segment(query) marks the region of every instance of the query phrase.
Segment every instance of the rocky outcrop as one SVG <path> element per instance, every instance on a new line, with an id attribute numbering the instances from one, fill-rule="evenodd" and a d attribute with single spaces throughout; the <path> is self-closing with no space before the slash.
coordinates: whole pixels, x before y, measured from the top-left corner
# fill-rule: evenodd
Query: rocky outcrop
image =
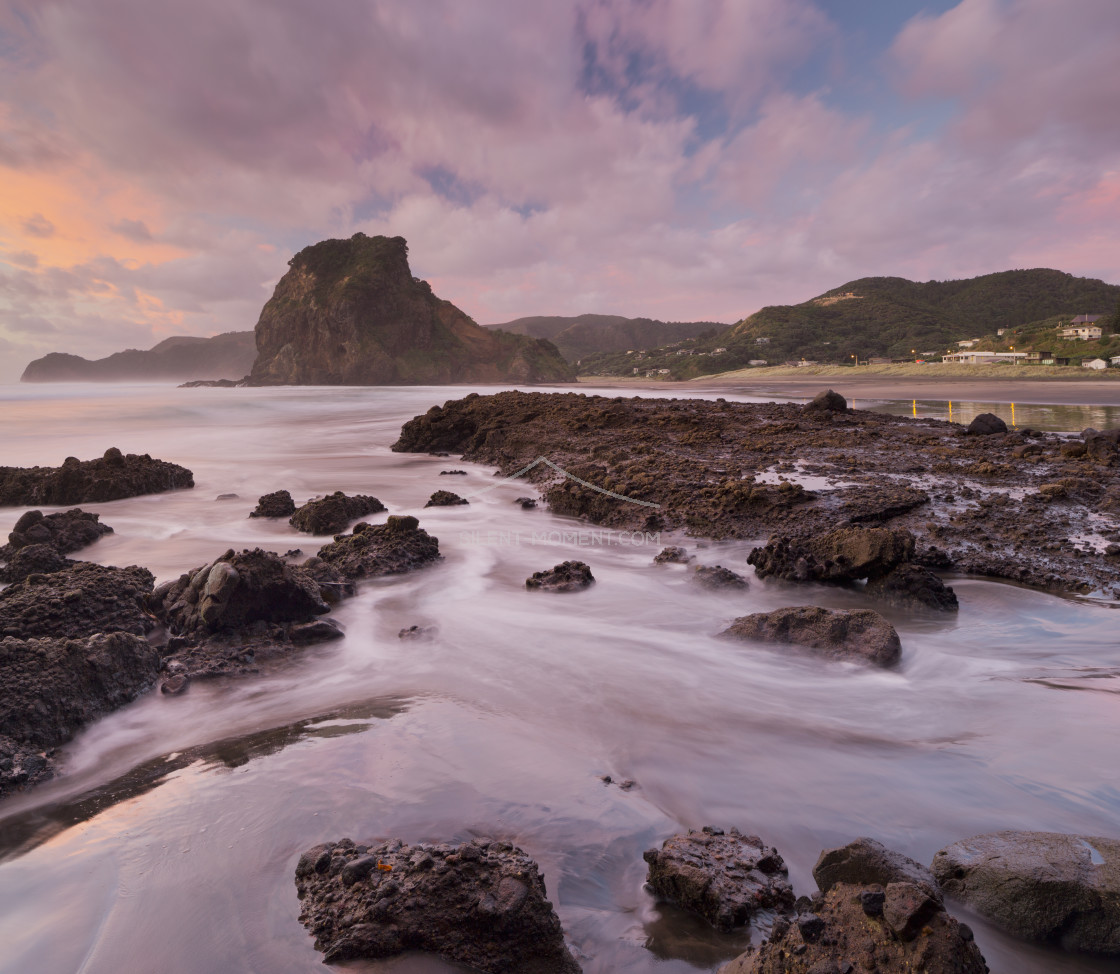
<path id="1" fill-rule="evenodd" d="M 69 741 L 82 726 L 130 701 L 154 683 L 160 664 L 158 652 L 143 638 L 124 632 L 107 632 L 76 639 L 53 638 L 0 638 L 0 773 L 0 798 L 53 776 L 51 759 L 41 753 Z"/>
<path id="2" fill-rule="evenodd" d="M 656 894 L 703 917 L 719 930 L 728 931 L 748 923 L 759 910 L 789 909 L 795 902 L 784 861 L 775 848 L 766 846 L 759 837 L 744 834 L 733 828 L 729 832 L 706 826 L 702 831 L 691 831 L 668 838 L 659 849 L 649 849 L 642 854 L 649 867 L 647 883 Z"/>
<path id="3" fill-rule="evenodd" d="M 573 592 L 589 587 L 595 580 L 589 565 L 579 561 L 566 561 L 550 569 L 536 572 L 525 581 L 526 589 L 551 592 Z"/>
<path id="4" fill-rule="evenodd" d="M 317 563 L 322 562 L 334 569 L 345 579 L 353 580 L 384 575 L 405 573 L 419 568 L 440 558 L 438 540 L 419 527 L 419 521 L 413 516 L 389 516 L 385 524 L 376 526 L 363 522 L 356 525 L 350 535 L 338 535 L 333 542 L 320 548 L 317 557 L 306 563 L 304 567 L 315 575 L 318 569 Z"/>
<path id="5" fill-rule="evenodd" d="M 109 448 L 100 460 L 82 461 L 69 456 L 59 468 L 43 467 L 22 468 L 0 467 L 0 506 L 59 506 L 108 501 L 194 486 L 192 471 L 175 464 L 154 459 L 147 455 L 122 454 L 118 448 Z"/>
<path id="6" fill-rule="evenodd" d="M 40 637 L 78 639 L 95 633 L 121 631 L 144 636 L 158 624 L 146 605 L 153 588 L 154 578 L 147 569 L 135 566 L 120 568 L 80 562 L 70 567 L 47 574 L 30 574 L 23 580 L 0 591 L 0 635 L 28 639 Z"/>
<path id="7" fill-rule="evenodd" d="M 66 558 L 50 545 L 44 544 L 32 544 L 20 548 L 10 555 L 6 565 L 0 566 L 0 582 L 11 583 L 19 582 L 34 574 L 48 574 L 77 566 L 78 562 Z"/>
<path id="8" fill-rule="evenodd" d="M 758 613 L 736 619 L 721 635 L 742 640 L 795 645 L 811 650 L 816 655 L 831 659 L 859 661 L 885 667 L 897 662 L 901 654 L 900 640 L 894 626 L 873 610 L 831 610 L 814 606 L 800 606 L 779 609 L 769 613 Z"/>
<path id="9" fill-rule="evenodd" d="M 865 590 L 868 595 L 878 601 L 903 607 L 916 607 L 955 612 L 959 607 L 959 602 L 952 588 L 945 585 L 943 581 L 924 567 L 911 563 L 905 563 L 895 567 L 888 573 L 868 582 Z"/>
<path id="10" fill-rule="evenodd" d="M 653 559 L 655 564 L 684 564 L 688 562 L 691 557 L 683 547 L 677 546 L 669 546 L 662 549 Z"/>
<path id="11" fill-rule="evenodd" d="M 862 886 L 876 884 L 885 887 L 892 883 L 911 883 L 919 887 L 932 898 L 941 900 L 941 893 L 936 880 L 928 868 L 915 860 L 889 849 L 872 838 L 860 837 L 844 846 L 822 851 L 813 869 L 813 876 L 821 892 L 826 893 L 837 883 Z"/>
<path id="12" fill-rule="evenodd" d="M 408 951 L 427 951 L 487 974 L 576 974 L 581 970 L 565 945 L 563 930 L 549 900 L 536 863 L 519 849 L 506 843 L 477 840 L 463 845 L 407 845 L 399 840 L 374 844 L 358 844 L 348 839 L 311 848 L 300 857 L 294 877 L 301 906 L 300 920 L 308 929 L 327 964 L 358 958 L 389 958 Z"/>
<path id="13" fill-rule="evenodd" d="M 1120 839 L 1042 832 L 1006 831 L 976 836 L 941 849 L 934 857 L 931 869 L 947 895 L 960 899 L 1011 935 L 1027 940 L 1054 944 L 1068 950 L 1120 957 Z"/>
<path id="14" fill-rule="evenodd" d="M 67 511 L 44 515 L 38 510 L 27 511 L 19 518 L 8 537 L 8 545 L 0 551 L 0 557 L 27 545 L 46 544 L 61 554 L 67 554 L 87 546 L 113 530 L 110 526 L 100 523 L 98 514 L 82 511 L 79 507 Z"/>
<path id="15" fill-rule="evenodd" d="M 755 548 L 748 557 L 748 563 L 754 566 L 759 578 L 775 577 L 790 581 L 841 583 L 882 576 L 914 555 L 914 538 L 909 532 L 880 528 L 848 527 L 810 538 L 772 537 L 764 548 Z"/>
<path id="16" fill-rule="evenodd" d="M 290 493 L 286 490 L 281 490 L 260 496 L 257 506 L 249 515 L 250 518 L 272 518 L 289 517 L 295 513 L 296 506 Z"/>
<path id="17" fill-rule="evenodd" d="M 376 497 L 365 495 L 348 496 L 341 491 L 337 491 L 325 497 L 309 501 L 291 515 L 289 523 L 298 530 L 314 535 L 332 535 L 342 532 L 351 522 L 368 515 L 383 512 L 387 509 Z"/>
<path id="18" fill-rule="evenodd" d="M 969 928 L 946 913 L 940 903 L 914 884 L 899 882 L 886 885 L 857 886 L 844 883 L 833 884 L 828 893 L 813 901 L 811 908 L 791 919 L 779 918 L 773 925 L 770 936 L 757 950 L 753 948 L 720 969 L 720 974 L 853 974 L 867 972 L 923 972 L 927 974 L 987 974 L 987 966 Z"/>
<path id="19" fill-rule="evenodd" d="M 697 566 L 693 575 L 696 582 L 707 588 L 715 590 L 732 589 L 745 589 L 749 587 L 749 583 L 744 577 L 729 569 L 718 565 L 714 566 Z"/>
<path id="20" fill-rule="evenodd" d="M 359 232 L 348 240 L 330 239 L 303 249 L 289 261 L 289 268 L 262 311 L 254 332 L 258 354 L 248 380 L 252 385 L 360 385 L 562 381 L 574 379 L 574 371 L 549 342 L 481 327 L 451 303 L 436 297 L 427 283 L 411 276 L 406 241 L 401 237 L 367 236 Z"/>
<path id="21" fill-rule="evenodd" d="M 977 415 L 970 423 L 965 432 L 970 435 L 989 435 L 1000 434 L 1008 432 L 1008 428 L 1005 422 L 999 417 L 991 413 L 983 413 Z"/>
<path id="22" fill-rule="evenodd" d="M 432 507 L 467 505 L 470 502 L 453 492 L 441 489 L 433 492 L 425 505 L 426 508 Z"/>
<path id="23" fill-rule="evenodd" d="M 848 405 L 845 398 L 831 389 L 820 392 L 802 407 L 802 413 L 809 415 L 815 415 L 843 414 L 848 412 Z"/>

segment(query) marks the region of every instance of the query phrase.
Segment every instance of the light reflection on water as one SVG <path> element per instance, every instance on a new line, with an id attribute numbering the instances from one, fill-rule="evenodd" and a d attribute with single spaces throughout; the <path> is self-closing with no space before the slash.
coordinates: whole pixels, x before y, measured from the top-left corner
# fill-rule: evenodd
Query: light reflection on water
<path id="1" fill-rule="evenodd" d="M 0 972 L 245 971 L 306 972 L 320 963 L 297 917 L 292 868 L 304 847 L 343 835 L 439 841 L 486 833 L 510 838 L 536 857 L 586 971 L 680 972 L 711 968 L 740 946 L 705 930 L 643 893 L 643 850 L 683 826 L 734 825 L 761 834 L 784 853 L 798 894 L 812 890 L 811 868 L 820 850 L 867 833 L 925 862 L 945 843 L 991 829 L 1018 827 L 1116 835 L 1120 798 L 1113 769 L 1119 697 L 1110 690 L 1120 673 L 1114 610 L 978 580 L 954 580 L 963 608 L 956 618 L 889 611 L 903 638 L 903 664 L 889 673 L 820 662 L 714 638 L 734 616 L 808 601 L 837 608 L 863 606 L 861 593 L 759 583 L 735 595 L 696 588 L 686 567 L 652 565 L 658 545 L 683 542 L 704 562 L 745 572 L 750 543 L 706 544 L 665 535 L 657 545 L 481 544 L 486 538 L 551 534 L 580 524 L 511 503 L 528 489 L 517 483 L 478 495 L 468 508 L 423 509 L 428 494 L 442 486 L 467 494 L 493 484 L 492 469 L 452 461 L 467 477 L 439 478 L 452 460 L 389 452 L 403 421 L 468 389 L 122 390 L 22 387 L 0 391 L 4 464 L 57 463 L 66 455 L 96 456 L 110 445 L 183 463 L 195 470 L 196 489 L 96 506 L 114 533 L 81 554 L 104 563 L 146 564 L 166 579 L 235 546 L 314 549 L 318 543 L 285 525 L 246 518 L 258 494 L 285 487 L 298 499 L 337 489 L 374 493 L 395 513 L 415 513 L 441 543 L 445 561 L 418 574 L 372 582 L 335 613 L 348 635 L 255 679 L 197 685 L 181 698 L 146 697 L 91 727 L 65 752 L 66 776 L 0 809 Z M 1014 944 L 977 922 L 977 934 L 994 972 L 1090 972 L 1107 967 Z M 531 572 L 568 558 L 588 560 L 599 580 L 589 591 L 565 597 L 527 593 L 522 582 Z M 409 972 L 451 970 L 428 957 L 356 966 L 355 970 Z M 430 640 L 399 640 L 396 632 L 415 623 L 436 629 Z M 601 773 L 638 782 L 631 792 L 601 783 Z"/>

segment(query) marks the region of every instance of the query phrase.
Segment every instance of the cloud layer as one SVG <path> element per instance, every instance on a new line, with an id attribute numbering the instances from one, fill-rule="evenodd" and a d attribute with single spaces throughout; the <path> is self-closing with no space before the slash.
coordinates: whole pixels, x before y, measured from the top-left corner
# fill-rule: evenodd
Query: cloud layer
<path id="1" fill-rule="evenodd" d="M 1120 7 L 1111 0 L 976 0 L 893 13 L 897 22 L 846 21 L 810 0 L 596 0 L 538 5 L 514 2 L 395 4 L 333 0 L 203 0 L 190 4 L 152 4 L 146 0 L 9 0 L 0 11 L 0 337 L 7 381 L 32 357 L 53 349 L 100 357 L 127 345 L 146 347 L 168 334 L 248 329 L 293 251 L 320 238 L 362 231 L 407 236 L 415 272 L 482 322 L 540 313 L 612 312 L 675 319 L 735 320 L 763 304 L 801 300 L 855 277 L 890 273 L 927 280 L 1042 265 L 1120 281 L 1120 76 L 1111 64 L 1120 45 Z M 868 54 L 868 36 L 890 38 Z"/>

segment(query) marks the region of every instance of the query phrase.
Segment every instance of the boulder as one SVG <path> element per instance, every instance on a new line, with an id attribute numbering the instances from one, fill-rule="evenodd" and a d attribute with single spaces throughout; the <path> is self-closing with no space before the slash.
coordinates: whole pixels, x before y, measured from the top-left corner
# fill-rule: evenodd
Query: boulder
<path id="1" fill-rule="evenodd" d="M 333 535 L 341 532 L 352 522 L 367 515 L 384 512 L 386 508 L 377 498 L 367 495 L 348 496 L 339 490 L 321 499 L 309 501 L 293 513 L 289 520 L 290 524 L 300 531 L 314 535 Z"/>
<path id="2" fill-rule="evenodd" d="M 692 558 L 683 547 L 677 546 L 668 546 L 656 555 L 653 560 L 658 564 L 672 563 L 677 564 L 683 564 L 688 562 Z"/>
<path id="3" fill-rule="evenodd" d="M 445 490 L 438 490 L 433 492 L 425 506 L 428 507 L 466 505 L 469 501 L 452 492 Z"/>
<path id="4" fill-rule="evenodd" d="M 21 581 L 33 574 L 47 574 L 75 566 L 78 563 L 61 555 L 54 547 L 46 544 L 31 544 L 20 548 L 10 555 L 7 565 L 0 567 L 0 582 L 13 583 Z"/>
<path id="5" fill-rule="evenodd" d="M 0 506 L 59 506 L 108 501 L 194 486 L 192 471 L 175 464 L 154 459 L 147 455 L 123 455 L 119 449 L 109 448 L 101 459 L 82 461 L 69 456 L 59 468 L 41 467 L 24 468 L 0 467 Z"/>
<path id="6" fill-rule="evenodd" d="M 506 843 L 477 840 L 461 845 L 406 844 L 399 840 L 367 845 L 346 840 L 314 846 L 300 857 L 294 877 L 301 906 L 300 920 L 308 929 L 327 964 L 358 958 L 383 959 L 409 951 L 426 951 L 487 974 L 578 974 L 580 968 L 565 945 L 562 927 L 550 903 L 537 864 L 521 850 Z"/>
<path id="7" fill-rule="evenodd" d="M 0 551 L 0 557 L 8 557 L 17 550 L 26 546 L 40 544 L 48 545 L 61 554 L 66 554 L 87 546 L 106 534 L 113 532 L 112 528 L 99 522 L 99 515 L 76 508 L 67 511 L 46 515 L 37 510 L 26 511 L 18 520 L 8 538 L 8 545 Z"/>
<path id="8" fill-rule="evenodd" d="M 79 562 L 70 567 L 47 574 L 32 574 L 0 591 L 0 635 L 26 639 L 41 637 L 78 639 L 95 633 L 121 631 L 143 636 L 156 627 L 156 621 L 145 605 L 153 589 L 154 577 L 147 569 L 135 566 L 120 568 Z"/>
<path id="9" fill-rule="evenodd" d="M 768 613 L 758 613 L 736 619 L 721 635 L 744 640 L 784 644 L 793 644 L 813 650 L 815 655 L 830 659 L 859 661 L 885 667 L 897 662 L 901 654 L 900 640 L 894 626 L 873 610 L 831 610 L 814 606 L 800 606 L 779 609 Z"/>
<path id="10" fill-rule="evenodd" d="M 88 635 L 79 639 L 53 638 L 0 638 L 0 774 L 0 798 L 53 775 L 51 760 L 41 754 L 71 739 L 82 726 L 128 702 L 153 685 L 160 667 L 159 653 L 144 638 L 120 631 Z"/>
<path id="11" fill-rule="evenodd" d="M 868 595 L 876 600 L 903 607 L 921 607 L 944 611 L 958 611 L 959 602 L 952 588 L 945 585 L 943 581 L 927 569 L 914 563 L 905 563 L 896 567 L 885 575 L 868 582 L 865 590 Z"/>
<path id="12" fill-rule="evenodd" d="M 348 580 L 409 572 L 440 559 L 438 540 L 419 527 L 416 517 L 390 515 L 384 525 L 374 526 L 364 522 L 355 525 L 351 534 L 336 536 L 333 542 L 319 549 L 317 560 L 328 564 Z M 303 566 L 314 573 L 319 570 L 310 561 Z"/>
<path id="13" fill-rule="evenodd" d="M 1105 434 L 1098 433 L 1087 438 L 1084 443 L 1087 455 L 1094 460 L 1107 461 L 1117 455 L 1118 449 L 1116 440 Z"/>
<path id="14" fill-rule="evenodd" d="M 1077 459 L 1085 456 L 1087 452 L 1086 446 L 1083 442 L 1075 441 L 1069 441 L 1062 444 L 1060 448 L 1060 453 L 1063 458 L 1068 459 Z"/>
<path id="15" fill-rule="evenodd" d="M 946 894 L 958 898 L 1010 934 L 1026 940 L 1055 944 L 1067 950 L 1120 957 L 1120 840 L 1049 832 L 1004 831 L 980 835 L 948 846 L 936 853 L 931 868 Z"/>
<path id="16" fill-rule="evenodd" d="M 941 893 L 936 880 L 930 870 L 915 860 L 891 850 L 872 838 L 860 837 L 844 846 L 822 851 L 813 869 L 813 876 L 821 892 L 826 893 L 838 883 L 862 886 L 876 884 L 885 887 L 892 883 L 911 883 L 919 887 L 929 896 L 940 901 Z"/>
<path id="17" fill-rule="evenodd" d="M 595 580 L 588 565 L 579 561 L 566 561 L 550 569 L 536 572 L 525 583 L 527 589 L 554 592 L 572 592 L 589 587 Z"/>
<path id="18" fill-rule="evenodd" d="M 763 548 L 755 548 L 748 557 L 748 563 L 754 566 L 759 578 L 775 577 L 791 581 L 843 583 L 868 578 L 879 578 L 913 557 L 916 542 L 910 532 L 879 527 L 866 528 L 853 526 L 839 529 L 819 536 L 804 538 L 773 536 Z"/>
<path id="19" fill-rule="evenodd" d="M 911 883 L 866 886 L 838 883 L 812 903 L 812 912 L 803 912 L 791 920 L 780 918 L 773 925 L 769 939 L 719 969 L 719 974 L 861 974 L 865 972 L 923 972 L 927 974 L 988 974 L 987 966 L 969 928 L 946 913 L 940 903 Z"/>
<path id="20" fill-rule="evenodd" d="M 272 518 L 289 517 L 295 513 L 296 507 L 290 493 L 284 489 L 260 496 L 256 509 L 249 514 L 249 518 Z"/>
<path id="21" fill-rule="evenodd" d="M 759 837 L 744 834 L 733 828 L 727 833 L 720 829 L 706 827 L 702 830 L 672 836 L 658 849 L 649 849 L 642 854 L 649 867 L 647 883 L 655 893 L 704 918 L 719 930 L 728 931 L 747 924 L 759 910 L 782 910 L 794 906 L 794 896 L 784 861 L 775 848 L 766 846 Z"/>
<path id="22" fill-rule="evenodd" d="M 999 434 L 1008 432 L 1008 428 L 1004 420 L 992 413 L 983 413 L 978 415 L 972 420 L 967 428 L 966 433 L 972 435 L 988 435 Z"/>
<path id="23" fill-rule="evenodd" d="M 746 589 L 749 585 L 748 581 L 742 576 L 722 566 L 699 566 L 695 569 L 694 577 L 697 582 L 709 589 Z"/>
<path id="24" fill-rule="evenodd" d="M 518 504 L 522 509 L 527 510 L 536 508 L 537 504 L 536 499 L 528 497 L 520 497 L 515 499 L 514 503 Z"/>
<path id="25" fill-rule="evenodd" d="M 802 406 L 801 410 L 803 414 L 812 415 L 820 415 L 843 414 L 848 412 L 848 406 L 846 399 L 841 395 L 829 389 L 820 392 L 811 400 Z"/>

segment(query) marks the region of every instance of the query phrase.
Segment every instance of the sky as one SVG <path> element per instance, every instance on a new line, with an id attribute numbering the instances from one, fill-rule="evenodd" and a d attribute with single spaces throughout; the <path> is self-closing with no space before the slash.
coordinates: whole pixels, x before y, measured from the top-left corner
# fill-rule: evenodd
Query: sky
<path id="1" fill-rule="evenodd" d="M 1049 267 L 1120 284 L 1120 2 L 1111 0 L 560 0 L 15 0 L 0 0 L 0 381 L 13 381 L 30 359 L 54 350 L 96 358 L 127 347 L 146 348 L 172 334 L 207 335 L 251 328 L 294 252 L 318 240 L 361 232 L 407 237 L 413 271 L 482 324 L 535 314 L 598 313 L 733 322 L 767 304 L 796 303 L 861 276 L 897 275 L 916 280 L 963 278 L 1010 268 Z"/>

